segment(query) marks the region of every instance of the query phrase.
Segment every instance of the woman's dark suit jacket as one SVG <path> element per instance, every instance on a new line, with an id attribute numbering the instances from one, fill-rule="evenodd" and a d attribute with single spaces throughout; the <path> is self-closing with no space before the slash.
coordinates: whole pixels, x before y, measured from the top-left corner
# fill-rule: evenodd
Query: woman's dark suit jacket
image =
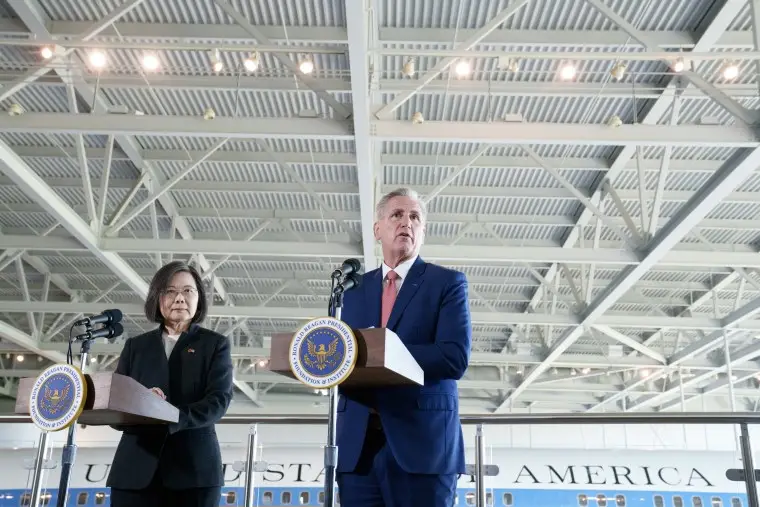
<path id="1" fill-rule="evenodd" d="M 157 473 L 163 485 L 171 489 L 182 489 L 223 486 L 224 482 L 220 448 L 214 425 L 225 415 L 233 395 L 233 372 L 230 343 L 227 337 L 196 325 L 192 325 L 186 333 L 182 333 L 167 360 L 162 338 L 162 328 L 128 339 L 122 350 L 116 372 L 133 378 L 147 388 L 158 387 L 166 394 L 167 401 L 179 409 L 179 421 L 168 425 L 120 426 L 114 428 L 123 432 L 107 481 L 107 486 L 119 489 L 143 489 L 149 485 Z"/>

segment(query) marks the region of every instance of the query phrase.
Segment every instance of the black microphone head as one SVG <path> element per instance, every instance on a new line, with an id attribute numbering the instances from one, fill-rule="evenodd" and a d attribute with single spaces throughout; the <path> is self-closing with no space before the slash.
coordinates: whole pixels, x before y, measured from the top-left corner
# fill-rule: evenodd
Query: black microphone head
<path id="1" fill-rule="evenodd" d="M 117 323 L 121 321 L 123 316 L 121 311 L 118 309 L 110 309 L 104 311 L 103 314 L 108 316 L 110 318 L 109 322 L 113 323 Z"/>
<path id="2" fill-rule="evenodd" d="M 355 273 L 352 273 L 346 276 L 346 278 L 347 283 L 350 279 L 352 288 L 357 288 L 359 287 L 361 283 L 362 277 Z"/>
<path id="3" fill-rule="evenodd" d="M 353 272 L 358 272 L 361 268 L 361 264 L 359 260 L 354 258 L 350 258 L 350 259 L 345 260 L 344 264 L 350 265 L 353 269 Z"/>
<path id="4" fill-rule="evenodd" d="M 111 331 L 112 331 L 109 337 L 111 339 L 115 338 L 123 334 L 124 330 L 123 326 L 122 324 L 117 322 L 111 326 L 110 327 Z"/>

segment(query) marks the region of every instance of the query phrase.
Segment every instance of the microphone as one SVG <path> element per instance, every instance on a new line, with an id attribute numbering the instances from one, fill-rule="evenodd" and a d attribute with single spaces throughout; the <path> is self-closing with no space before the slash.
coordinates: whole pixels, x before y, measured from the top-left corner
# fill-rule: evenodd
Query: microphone
<path id="1" fill-rule="evenodd" d="M 359 260 L 354 258 L 352 258 L 344 261 L 340 268 L 336 269 L 331 276 L 334 278 L 340 278 L 349 275 L 353 273 L 357 273 L 361 268 L 361 264 Z"/>
<path id="2" fill-rule="evenodd" d="M 122 334 L 124 330 L 122 325 L 117 322 L 111 326 L 105 327 L 95 331 L 90 331 L 76 336 L 75 340 L 91 340 L 97 338 L 105 338 L 111 341 Z"/>
<path id="3" fill-rule="evenodd" d="M 352 289 L 360 286 L 361 282 L 361 277 L 354 273 L 350 273 L 352 274 L 347 275 L 344 281 L 337 285 L 336 290 L 342 293 Z"/>
<path id="4" fill-rule="evenodd" d="M 87 317 L 83 319 L 79 320 L 74 323 L 75 326 L 80 326 L 100 324 L 109 325 L 120 322 L 122 319 L 122 312 L 117 309 L 111 309 L 103 311 L 100 315 Z"/>

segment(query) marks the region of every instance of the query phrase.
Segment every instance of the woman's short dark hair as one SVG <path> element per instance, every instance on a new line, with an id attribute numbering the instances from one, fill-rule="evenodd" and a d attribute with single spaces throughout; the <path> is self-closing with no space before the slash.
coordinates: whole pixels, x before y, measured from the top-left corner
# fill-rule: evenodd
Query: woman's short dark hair
<path id="1" fill-rule="evenodd" d="M 183 272 L 187 272 L 191 274 L 194 279 L 198 293 L 198 299 L 196 311 L 191 321 L 193 323 L 200 323 L 205 319 L 208 309 L 208 305 L 205 288 L 201 277 L 195 268 L 183 261 L 174 261 L 165 265 L 158 270 L 151 281 L 144 307 L 145 314 L 148 321 L 159 323 L 164 323 L 164 318 L 160 309 L 161 295 L 174 276 L 178 273 Z"/>

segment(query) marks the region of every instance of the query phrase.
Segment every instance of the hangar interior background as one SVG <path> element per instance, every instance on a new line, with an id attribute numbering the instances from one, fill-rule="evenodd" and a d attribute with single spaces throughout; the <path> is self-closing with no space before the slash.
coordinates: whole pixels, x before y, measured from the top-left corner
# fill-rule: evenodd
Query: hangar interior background
<path id="1" fill-rule="evenodd" d="M 233 340 L 236 394 L 231 413 L 325 413 L 326 397 L 266 371 L 270 335 L 298 328 L 308 318 L 325 315 L 330 271 L 347 257 L 361 258 L 367 270 L 378 267 L 379 251 L 372 235 L 373 209 L 380 194 L 400 186 L 417 188 L 430 208 L 423 257 L 468 273 L 474 337 L 470 369 L 459 385 L 463 413 L 674 411 L 757 411 L 760 311 L 760 193 L 758 121 L 759 2 L 742 0 L 459 0 L 290 0 L 281 2 L 133 0 L 0 0 L 0 279 L 0 410 L 11 411 L 19 380 L 65 358 L 69 326 L 79 317 L 115 307 L 124 311 L 125 336 L 114 344 L 94 344 L 91 371 L 113 370 L 124 339 L 152 328 L 142 315 L 142 304 L 155 269 L 172 258 L 189 260 L 202 271 L 214 298 L 207 325 Z"/>

